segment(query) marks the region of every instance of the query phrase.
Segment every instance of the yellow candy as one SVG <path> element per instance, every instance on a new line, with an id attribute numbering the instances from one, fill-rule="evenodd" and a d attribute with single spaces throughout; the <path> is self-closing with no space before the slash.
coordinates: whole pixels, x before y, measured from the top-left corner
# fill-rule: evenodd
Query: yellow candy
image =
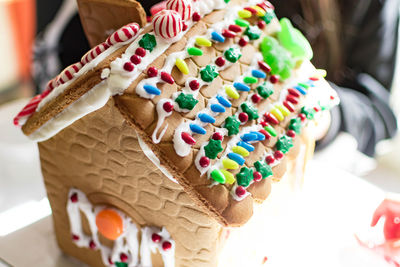
<path id="1" fill-rule="evenodd" d="M 236 99 L 238 99 L 240 96 L 236 89 L 235 89 L 231 86 L 226 86 L 225 89 L 226 94 L 231 98 Z"/>
<path id="2" fill-rule="evenodd" d="M 225 182 L 228 184 L 233 184 L 235 181 L 234 175 L 228 171 L 226 170 L 221 169 L 220 171 L 222 172 L 226 180 Z"/>
<path id="3" fill-rule="evenodd" d="M 230 169 L 234 170 L 239 168 L 239 167 L 238 163 L 230 159 L 226 158 L 222 160 L 222 161 L 224 168 L 229 169 Z"/>
<path id="4" fill-rule="evenodd" d="M 196 44 L 200 46 L 210 47 L 212 45 L 211 41 L 203 37 L 197 37 L 196 40 Z"/>
<path id="5" fill-rule="evenodd" d="M 317 71 L 316 76 L 320 77 L 325 78 L 327 74 L 326 70 L 322 69 L 317 69 Z"/>
<path id="6" fill-rule="evenodd" d="M 239 17 L 243 19 L 249 18 L 253 15 L 252 14 L 250 11 L 246 10 L 243 9 L 243 10 L 238 11 L 238 13 Z"/>
<path id="7" fill-rule="evenodd" d="M 248 151 L 244 148 L 240 146 L 236 146 L 232 148 L 232 150 L 233 152 L 238 154 L 244 157 L 247 157 L 249 155 L 249 151 Z"/>
<path id="8" fill-rule="evenodd" d="M 257 16 L 262 17 L 266 14 L 265 10 L 258 6 L 253 6 L 251 7 L 257 11 Z"/>
<path id="9" fill-rule="evenodd" d="M 185 61 L 179 58 L 177 58 L 175 64 L 180 71 L 184 74 L 189 74 L 189 69 Z"/>
<path id="10" fill-rule="evenodd" d="M 274 106 L 283 114 L 283 116 L 287 117 L 286 116 L 290 115 L 290 111 L 284 106 L 280 104 L 278 104 Z"/>
<path id="11" fill-rule="evenodd" d="M 275 108 L 270 111 L 272 115 L 280 121 L 283 121 L 284 119 L 284 117 L 280 111 L 276 108 Z"/>

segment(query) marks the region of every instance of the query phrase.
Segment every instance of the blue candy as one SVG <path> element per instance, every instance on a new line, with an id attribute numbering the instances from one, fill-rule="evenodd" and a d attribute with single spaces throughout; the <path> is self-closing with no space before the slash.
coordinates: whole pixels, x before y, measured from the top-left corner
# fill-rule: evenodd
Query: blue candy
<path id="1" fill-rule="evenodd" d="M 225 40 L 225 38 L 220 34 L 214 31 L 214 32 L 211 33 L 211 38 L 216 41 L 219 42 L 224 42 Z"/>
<path id="2" fill-rule="evenodd" d="M 226 107 L 231 107 L 232 105 L 230 101 L 222 96 L 221 95 L 217 95 L 216 97 L 220 104 L 221 104 Z"/>
<path id="3" fill-rule="evenodd" d="M 212 104 L 211 107 L 211 109 L 213 112 L 222 113 L 226 111 L 224 107 L 222 105 L 218 104 Z"/>
<path id="4" fill-rule="evenodd" d="M 303 87 L 299 86 L 297 86 L 293 87 L 301 93 L 301 94 L 306 95 L 307 93 L 304 89 Z"/>
<path id="5" fill-rule="evenodd" d="M 147 93 L 155 95 L 160 95 L 161 93 L 161 89 L 160 91 L 157 87 L 150 85 L 147 84 L 143 86 L 143 87 Z"/>
<path id="6" fill-rule="evenodd" d="M 250 152 L 254 151 L 255 147 L 250 144 L 242 141 L 239 141 L 237 144 L 237 145 L 242 147 L 246 149 L 246 150 Z"/>
<path id="7" fill-rule="evenodd" d="M 192 132 L 203 135 L 206 134 L 206 130 L 202 127 L 199 125 L 195 124 L 191 123 L 193 124 L 190 124 L 190 128 Z"/>
<path id="8" fill-rule="evenodd" d="M 257 135 L 257 139 L 258 141 L 262 141 L 265 140 L 265 135 L 259 132 L 251 132 L 252 134 L 256 134 Z"/>
<path id="9" fill-rule="evenodd" d="M 205 113 L 200 113 L 199 112 L 198 117 L 202 122 L 207 123 L 215 123 L 216 120 L 211 116 Z"/>
<path id="10" fill-rule="evenodd" d="M 241 138 L 244 142 L 257 141 L 258 139 L 258 135 L 252 132 L 251 133 L 247 133 L 241 136 Z"/>
<path id="11" fill-rule="evenodd" d="M 256 77 L 257 78 L 266 78 L 266 74 L 262 71 L 255 69 L 253 70 L 252 71 L 252 76 Z"/>
<path id="12" fill-rule="evenodd" d="M 242 91 L 246 91 L 246 92 L 250 91 L 250 87 L 244 84 L 245 83 L 235 82 L 233 85 L 237 90 Z"/>
<path id="13" fill-rule="evenodd" d="M 245 163 L 245 159 L 240 155 L 236 153 L 235 153 L 232 152 L 227 154 L 228 158 L 234 161 L 240 165 L 243 165 Z"/>

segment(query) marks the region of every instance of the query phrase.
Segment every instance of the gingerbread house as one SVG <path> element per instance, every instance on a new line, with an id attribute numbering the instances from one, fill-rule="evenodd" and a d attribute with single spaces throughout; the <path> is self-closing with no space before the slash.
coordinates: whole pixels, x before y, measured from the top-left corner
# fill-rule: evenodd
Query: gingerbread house
<path id="1" fill-rule="evenodd" d="M 302 34 L 286 19 L 278 20 L 270 3 L 262 0 L 169 0 L 158 5 L 149 21 L 139 3 L 131 0 L 78 0 L 82 23 L 92 48 L 79 62 L 70 66 L 49 82 L 44 92 L 33 98 L 14 120 L 28 137 L 38 142 L 43 175 L 52 210 L 58 244 L 64 252 L 92 266 L 217 266 L 219 253 L 227 239 L 227 229 L 244 225 L 252 216 L 254 206 L 268 198 L 273 183 L 280 180 L 297 181 L 301 178 L 304 167 L 313 150 L 312 126 L 314 120 L 339 101 L 337 96 L 323 78 L 323 71 L 315 69 L 309 61 L 313 55 L 310 46 Z"/>

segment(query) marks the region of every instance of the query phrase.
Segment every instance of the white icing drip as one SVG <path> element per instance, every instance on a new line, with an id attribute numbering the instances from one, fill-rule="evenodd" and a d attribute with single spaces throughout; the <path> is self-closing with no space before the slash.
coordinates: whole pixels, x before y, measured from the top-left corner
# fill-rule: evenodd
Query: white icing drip
<path id="1" fill-rule="evenodd" d="M 200 160 L 204 155 L 205 157 L 205 152 L 204 148 L 207 144 L 209 142 L 205 143 L 200 147 L 200 149 L 197 154 L 194 162 L 196 167 L 199 171 L 201 177 L 204 173 L 208 172 L 207 171 L 210 167 L 210 165 L 209 165 L 206 167 L 202 167 L 200 164 Z"/>
<path id="2" fill-rule="evenodd" d="M 110 69 L 108 68 L 106 68 L 102 70 L 101 75 L 101 79 L 103 80 L 109 77 L 110 73 Z"/>
<path id="3" fill-rule="evenodd" d="M 168 127 L 168 123 L 159 134 L 158 138 L 157 135 L 157 134 L 160 128 L 164 122 L 166 117 L 172 115 L 172 111 L 170 112 L 165 111 L 163 107 L 164 104 L 168 102 L 171 102 L 167 99 L 161 99 L 157 104 L 156 110 L 157 110 L 158 115 L 158 119 L 156 127 L 153 132 L 152 137 L 152 139 L 154 143 L 158 143 L 160 142 Z"/>
<path id="4" fill-rule="evenodd" d="M 148 146 L 140 137 L 141 136 L 137 135 L 139 144 L 142 150 L 146 156 L 153 164 L 157 166 L 158 169 L 169 179 L 173 182 L 178 184 L 178 183 L 174 177 L 162 166 L 161 167 L 160 161 L 154 153 Z"/>
<path id="5" fill-rule="evenodd" d="M 101 205 L 97 206 L 93 206 L 82 191 L 75 189 L 71 189 L 68 195 L 67 210 L 70 226 L 71 234 L 80 237 L 73 242 L 79 247 L 90 248 L 91 240 L 95 245 L 95 250 L 100 250 L 102 259 L 105 266 L 115 266 L 114 263 L 110 264 L 109 259 L 113 262 L 120 262 L 120 256 L 122 252 L 128 256 L 127 265 L 130 267 L 140 266 L 147 267 L 152 267 L 151 253 L 155 253 L 157 249 L 161 255 L 164 262 L 164 267 L 174 267 L 175 263 L 175 243 L 168 232 L 164 227 L 161 229 L 154 227 L 143 227 L 141 230 L 141 243 L 139 244 L 138 236 L 139 230 L 136 225 L 129 217 L 119 210 Z M 111 209 L 119 214 L 123 221 L 123 233 L 115 241 L 112 249 L 102 244 L 99 240 L 96 219 L 97 214 L 105 208 Z M 171 243 L 171 248 L 166 251 L 162 248 L 162 242 L 156 243 L 151 240 L 154 233 L 160 235 L 163 241 L 167 241 Z M 91 236 L 86 235 L 83 230 L 81 212 L 84 214 L 89 224 Z M 78 201 L 74 203 L 71 199 L 72 194 L 76 194 Z M 140 260 L 139 257 L 139 250 L 140 252 Z"/>
<path id="6" fill-rule="evenodd" d="M 188 155 L 191 151 L 191 145 L 187 144 L 182 138 L 181 136 L 183 132 L 188 132 L 190 133 L 191 131 L 189 127 L 189 123 L 185 123 L 187 122 L 183 123 L 177 127 L 174 133 L 173 141 L 175 150 L 178 156 L 184 157 Z"/>

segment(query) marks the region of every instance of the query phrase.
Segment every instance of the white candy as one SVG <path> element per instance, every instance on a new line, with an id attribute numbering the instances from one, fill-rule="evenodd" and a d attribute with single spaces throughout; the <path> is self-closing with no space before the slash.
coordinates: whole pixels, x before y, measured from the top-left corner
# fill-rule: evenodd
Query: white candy
<path id="1" fill-rule="evenodd" d="M 183 24 L 181 17 L 176 11 L 170 10 L 164 10 L 159 12 L 154 16 L 152 21 L 155 34 L 165 39 L 170 39 L 175 37 L 180 33 L 182 32 Z"/>
<path id="2" fill-rule="evenodd" d="M 184 20 L 187 20 L 191 18 L 193 8 L 191 0 L 168 0 L 166 4 L 166 8 L 170 10 L 173 10 L 177 12 L 182 16 L 180 17 Z"/>

